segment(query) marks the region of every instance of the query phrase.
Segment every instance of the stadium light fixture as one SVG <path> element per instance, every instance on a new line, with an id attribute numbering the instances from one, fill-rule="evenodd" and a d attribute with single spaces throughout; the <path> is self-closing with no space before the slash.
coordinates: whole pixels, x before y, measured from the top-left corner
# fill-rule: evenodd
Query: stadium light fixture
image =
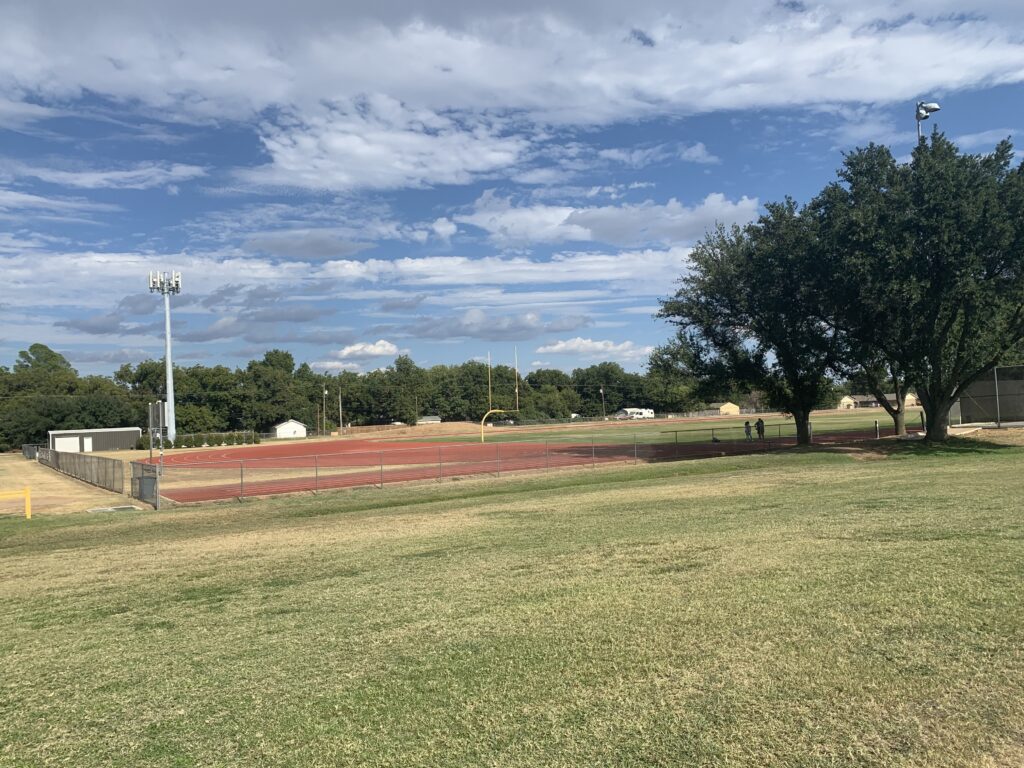
<path id="1" fill-rule="evenodd" d="M 175 404 L 171 347 L 170 295 L 180 293 L 182 285 L 181 272 L 158 272 L 150 271 L 149 276 L 149 286 L 150 292 L 157 292 L 162 294 L 164 298 L 165 318 L 165 362 L 167 399 L 166 408 L 166 420 L 167 438 L 173 444 L 176 437 Z"/>
<path id="2" fill-rule="evenodd" d="M 916 117 L 918 140 L 922 139 L 922 133 L 921 122 L 929 118 L 931 114 L 935 113 L 941 109 L 940 105 L 935 102 L 922 102 L 917 102 L 916 109 Z"/>

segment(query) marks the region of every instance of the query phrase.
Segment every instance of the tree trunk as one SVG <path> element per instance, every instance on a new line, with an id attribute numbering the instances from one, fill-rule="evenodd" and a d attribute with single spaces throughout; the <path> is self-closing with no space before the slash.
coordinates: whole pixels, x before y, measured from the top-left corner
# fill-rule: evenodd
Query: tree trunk
<path id="1" fill-rule="evenodd" d="M 933 398 L 929 396 L 921 397 L 926 420 L 926 440 L 936 442 L 943 442 L 948 439 L 949 413 L 954 400 L 948 397 Z"/>
<path id="2" fill-rule="evenodd" d="M 796 428 L 797 436 L 797 445 L 802 446 L 811 445 L 811 435 L 809 425 L 809 411 L 795 409 L 791 409 Z"/>
<path id="3" fill-rule="evenodd" d="M 906 435 L 906 414 L 902 402 L 899 408 L 890 413 L 894 423 L 895 434 L 898 436 L 902 436 Z"/>
<path id="4" fill-rule="evenodd" d="M 895 403 L 890 403 L 886 397 L 882 387 L 876 383 L 869 389 L 892 419 L 894 423 L 895 435 L 900 436 L 906 435 L 905 414 L 905 403 L 907 386 L 900 381 L 899 377 L 893 375 L 892 382 L 894 389 Z"/>

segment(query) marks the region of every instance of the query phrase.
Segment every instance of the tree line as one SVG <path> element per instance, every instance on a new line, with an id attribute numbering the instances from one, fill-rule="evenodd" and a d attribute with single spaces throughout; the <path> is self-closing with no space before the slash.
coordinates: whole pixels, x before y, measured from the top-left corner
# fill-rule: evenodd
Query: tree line
<path id="1" fill-rule="evenodd" d="M 793 415 L 800 442 L 809 440 L 808 419 L 813 408 L 833 407 L 841 391 L 868 391 L 890 412 L 898 434 L 905 431 L 904 395 L 913 389 L 925 409 L 928 439 L 946 439 L 950 408 L 965 387 L 1000 363 L 1020 361 L 1024 334 L 1024 164 L 1012 167 L 1012 143 L 1003 141 L 988 155 L 964 154 L 939 131 L 918 142 L 908 163 L 898 162 L 887 147 L 872 145 L 847 154 L 836 178 L 803 207 L 790 199 L 768 204 L 762 217 L 745 227 L 717 227 L 693 248 L 690 267 L 674 295 L 662 301 L 660 315 L 678 326 L 674 338 L 654 351 L 644 374 L 631 373 L 608 361 L 572 371 L 536 370 L 521 378 L 511 367 L 474 361 L 423 368 L 404 355 L 387 368 L 367 373 L 323 374 L 276 348 L 241 368 L 194 366 L 174 369 L 178 434 L 241 431 L 265 432 L 285 418 L 334 429 L 342 419 L 351 424 L 413 423 L 422 415 L 436 415 L 445 420 L 479 420 L 490 406 L 513 411 L 518 384 L 519 420 L 607 416 L 624 407 L 647 407 L 663 413 L 697 410 L 709 401 L 729 399 L 746 406 L 777 408 Z M 0 449 L 45 440 L 47 430 L 145 425 L 147 402 L 165 397 L 164 365 L 160 360 L 123 365 L 112 377 L 79 376 L 63 355 L 36 343 L 19 354 L 11 369 L 0 367 Z"/>
<path id="2" fill-rule="evenodd" d="M 951 407 L 965 387 L 1002 362 L 1019 358 L 1024 331 L 1024 164 L 1012 168 L 1013 148 L 1007 139 L 986 155 L 966 155 L 938 131 L 919 141 L 908 163 L 898 163 L 888 148 L 871 144 L 846 155 L 838 177 L 803 207 L 789 199 L 768 205 L 759 220 L 744 227 L 718 227 L 694 247 L 691 267 L 674 296 L 662 301 L 661 316 L 678 325 L 676 337 L 655 352 L 651 367 L 690 378 L 701 389 L 720 390 L 724 384 L 761 389 L 769 402 L 793 415 L 801 442 L 808 442 L 808 415 L 838 378 L 875 395 L 891 414 L 898 433 L 905 432 L 904 395 L 914 389 L 924 409 L 929 440 L 946 440 Z M 898 395 L 892 404 L 883 395 L 887 392 Z"/>
<path id="3" fill-rule="evenodd" d="M 488 408 L 488 365 L 477 361 L 421 368 L 409 356 L 399 356 L 390 367 L 363 374 L 343 372 L 338 375 L 316 372 L 306 363 L 297 364 L 290 352 L 274 349 L 241 368 L 199 365 L 174 368 L 177 434 L 247 431 L 268 432 L 274 424 L 293 417 L 314 429 L 321 423 L 334 430 L 344 414 L 345 424 L 415 423 L 420 416 L 437 415 L 445 421 L 480 420 Z M 164 362 L 153 360 L 123 365 L 111 376 L 79 376 L 67 359 L 45 345 L 36 344 L 21 352 L 11 368 L 0 367 L 0 446 L 7 451 L 24 443 L 45 442 L 47 430 L 129 426 L 146 427 L 146 403 L 166 397 Z M 660 412 L 691 410 L 702 406 L 695 383 L 679 373 L 653 370 L 643 374 L 627 372 L 617 363 L 604 362 L 571 371 L 540 369 L 518 377 L 519 420 L 568 419 L 573 413 L 586 417 L 610 415 L 622 407 L 648 407 Z M 490 370 L 492 407 L 511 411 L 515 408 L 517 373 L 511 366 L 497 365 Z M 756 401 L 757 394 L 723 390 L 721 396 L 741 402 Z"/>

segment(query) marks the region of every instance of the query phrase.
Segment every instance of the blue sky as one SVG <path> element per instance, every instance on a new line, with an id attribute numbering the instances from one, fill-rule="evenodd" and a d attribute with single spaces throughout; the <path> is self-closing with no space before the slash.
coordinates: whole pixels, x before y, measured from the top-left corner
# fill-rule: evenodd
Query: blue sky
<path id="1" fill-rule="evenodd" d="M 611 359 L 635 371 L 672 331 L 652 315 L 686 267 L 688 250 L 710 226 L 751 221 L 764 203 L 790 194 L 803 202 L 834 176 L 843 151 L 876 140 L 907 156 L 916 137 L 912 110 L 917 99 L 940 101 L 934 123 L 970 151 L 986 151 L 1024 124 L 1024 11 L 1016 3 L 864 2 L 859 4 L 794 2 L 610 2 L 434 3 L 429 11 L 398 2 L 348 3 L 177 2 L 7 2 L 0 14 L 0 366 L 35 341 L 60 349 L 82 373 L 109 373 L 123 363 L 162 357 L 162 302 L 146 290 L 149 270 L 180 270 L 185 288 L 173 301 L 176 362 L 237 365 L 280 347 L 321 370 L 373 370 L 405 352 L 423 366 L 487 356 L 510 364 L 517 348 L 521 367 L 572 368 Z"/>

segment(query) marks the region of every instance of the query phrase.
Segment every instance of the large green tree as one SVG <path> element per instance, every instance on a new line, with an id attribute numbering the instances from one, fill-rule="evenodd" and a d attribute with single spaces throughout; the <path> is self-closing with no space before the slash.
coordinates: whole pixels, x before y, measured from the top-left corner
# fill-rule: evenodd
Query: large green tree
<path id="1" fill-rule="evenodd" d="M 837 182 L 826 188 L 814 204 L 823 236 L 819 283 L 827 291 L 827 312 L 835 326 L 914 386 L 926 413 L 928 440 L 944 440 L 948 433 L 949 409 L 966 386 L 995 366 L 1024 339 L 1024 169 L 1011 167 L 1013 152 L 1010 141 L 1001 142 L 990 155 L 965 155 L 941 133 L 919 142 L 908 164 L 898 163 L 886 147 L 870 146 L 847 155 Z"/>
<path id="2" fill-rule="evenodd" d="M 814 218 L 798 208 L 793 201 L 770 204 L 758 221 L 744 227 L 718 228 L 696 245 L 691 254 L 691 271 L 681 279 L 681 286 L 674 296 L 663 301 L 660 315 L 679 327 L 672 345 L 678 359 L 684 360 L 689 373 L 722 381 L 735 381 L 764 391 L 770 403 L 793 414 L 799 444 L 809 443 L 809 413 L 832 392 L 831 376 L 842 363 L 844 350 L 841 340 L 817 316 L 813 287 L 803 278 L 816 255 L 817 237 Z M 661 357 L 673 357 L 663 349 Z"/>

